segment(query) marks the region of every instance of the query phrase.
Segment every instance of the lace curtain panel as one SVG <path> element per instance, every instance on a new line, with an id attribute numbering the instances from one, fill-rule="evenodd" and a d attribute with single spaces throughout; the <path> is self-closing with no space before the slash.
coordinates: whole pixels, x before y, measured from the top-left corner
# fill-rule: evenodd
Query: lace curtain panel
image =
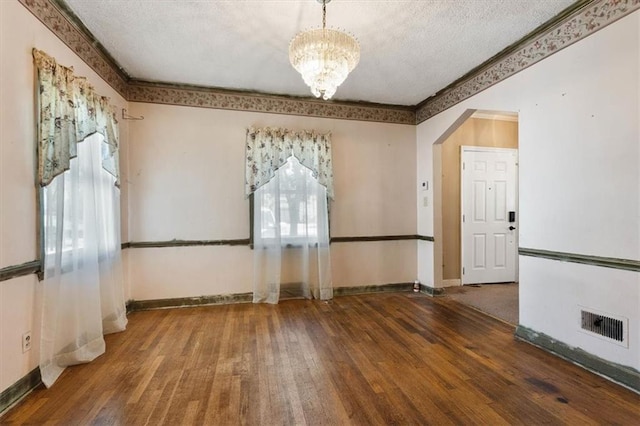
<path id="1" fill-rule="evenodd" d="M 246 147 L 247 191 L 253 195 L 254 298 L 254 303 L 277 303 L 283 297 L 300 297 L 327 300 L 333 297 L 330 254 L 328 216 L 328 196 L 332 193 L 331 144 L 329 135 L 319 135 L 311 131 L 293 132 L 282 129 L 267 129 L 248 129 Z"/>
<path id="2" fill-rule="evenodd" d="M 43 383 L 49 388 L 67 366 L 91 361 L 105 352 L 104 334 L 125 330 L 127 324 L 120 242 L 120 194 L 117 185 L 117 123 L 106 98 L 96 95 L 84 79 L 74 76 L 71 69 L 56 64 L 55 60 L 39 51 L 33 51 L 38 74 L 39 121 L 38 126 L 38 177 L 41 189 L 43 236 L 43 262 L 44 278 L 38 287 L 42 306 L 40 357 L 40 370 Z"/>
<path id="3" fill-rule="evenodd" d="M 118 129 L 116 116 L 108 98 L 97 94 L 84 77 L 75 76 L 72 68 L 58 64 L 54 58 L 39 50 L 33 49 L 33 55 L 38 75 L 39 109 L 38 138 L 38 178 L 41 186 L 49 185 L 54 177 L 69 169 L 71 159 L 77 156 L 77 144 L 96 132 L 102 135 L 108 148 L 102 155 L 102 167 L 115 177 L 118 185 L 119 166 L 118 161 Z"/>

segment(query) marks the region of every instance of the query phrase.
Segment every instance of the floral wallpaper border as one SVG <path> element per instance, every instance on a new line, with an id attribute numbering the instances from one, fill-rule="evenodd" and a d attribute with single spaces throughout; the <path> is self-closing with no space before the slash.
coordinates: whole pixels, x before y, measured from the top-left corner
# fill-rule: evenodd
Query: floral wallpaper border
<path id="1" fill-rule="evenodd" d="M 260 94 L 212 88 L 149 83 L 134 81 L 99 47 L 99 43 L 69 16 L 67 11 L 54 0 L 17 0 L 23 5 L 107 82 L 128 101 L 143 102 L 245 111 L 307 116 L 415 125 L 415 108 L 411 106 L 402 106 L 352 103 L 335 101 L 329 103 L 312 99 L 297 99 L 284 96 Z"/>
<path id="2" fill-rule="evenodd" d="M 415 125 L 415 111 L 413 107 L 400 107 L 369 105 L 364 104 L 318 101 L 311 99 L 301 99 L 282 97 L 271 95 L 262 95 L 205 88 L 140 82 L 132 82 L 129 86 L 129 101 L 166 104 L 220 109 L 307 116 L 353 120 L 380 122 Z"/>
<path id="3" fill-rule="evenodd" d="M 589 4 L 533 40 L 520 46 L 518 50 L 497 60 L 452 87 L 444 89 L 441 93 L 427 99 L 416 108 L 416 125 L 528 67 L 586 37 L 640 8 L 640 0 L 600 0 Z"/>
<path id="4" fill-rule="evenodd" d="M 415 106 L 401 106 L 318 101 L 310 98 L 306 99 L 219 89 L 168 84 L 158 84 L 133 80 L 99 47 L 99 43 L 79 25 L 53 0 L 18 0 L 128 101 L 143 102 L 245 111 L 403 124 L 418 124 L 584 38 L 640 8 L 640 0 L 593 0 L 534 39 L 527 41 L 515 51 L 496 59 L 461 82 L 456 83 Z"/>
<path id="5" fill-rule="evenodd" d="M 110 85 L 126 99 L 128 88 L 128 76 L 109 59 L 104 54 L 95 44 L 95 40 L 88 34 L 74 23 L 72 19 L 68 18 L 60 8 L 53 0 L 17 0 L 23 5 L 60 39 Z"/>

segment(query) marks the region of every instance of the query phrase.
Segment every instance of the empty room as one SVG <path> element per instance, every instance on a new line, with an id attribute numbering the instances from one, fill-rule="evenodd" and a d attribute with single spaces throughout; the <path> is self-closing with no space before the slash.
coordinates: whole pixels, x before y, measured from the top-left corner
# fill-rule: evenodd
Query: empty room
<path id="1" fill-rule="evenodd" d="M 640 424 L 640 2 L 635 0 L 200 0 L 0 0 L 0 424 L 370 425 L 375 424 Z"/>

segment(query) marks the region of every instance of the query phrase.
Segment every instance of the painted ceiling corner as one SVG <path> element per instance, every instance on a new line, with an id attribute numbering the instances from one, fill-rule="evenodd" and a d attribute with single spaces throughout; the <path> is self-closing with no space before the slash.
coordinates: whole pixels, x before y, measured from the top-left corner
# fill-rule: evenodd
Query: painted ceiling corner
<path id="1" fill-rule="evenodd" d="M 17 0 L 24 6 L 88 65 L 110 85 L 125 98 L 127 98 L 128 83 L 129 77 L 124 72 L 103 49 L 99 48 L 94 42 L 93 38 L 61 9 L 59 5 L 53 0 Z"/>
<path id="2" fill-rule="evenodd" d="M 132 78 L 62 0 L 17 0 L 25 7 L 110 85 L 128 101 L 167 104 L 233 110 L 403 124 L 418 124 L 507 78 L 595 32 L 640 8 L 640 0 L 580 0 L 574 3 L 527 35 L 434 94 L 416 105 L 403 106 L 364 102 L 336 101 L 323 101 L 310 97 L 281 95 L 194 85 L 166 83 L 156 83 Z"/>
<path id="3" fill-rule="evenodd" d="M 512 52 L 500 55 L 494 59 L 490 60 L 433 96 L 420 103 L 416 109 L 416 120 L 418 124 L 517 73 L 584 38 L 640 8 L 640 0 L 602 0 L 578 2 L 554 20 L 543 26 L 543 30 L 540 34 L 536 31 L 511 47 Z"/>

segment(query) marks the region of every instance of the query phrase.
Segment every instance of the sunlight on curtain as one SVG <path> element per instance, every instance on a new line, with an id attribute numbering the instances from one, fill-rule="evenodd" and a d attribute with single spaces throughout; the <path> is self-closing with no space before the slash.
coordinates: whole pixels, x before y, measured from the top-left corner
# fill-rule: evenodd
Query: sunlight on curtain
<path id="1" fill-rule="evenodd" d="M 124 330 L 127 322 L 124 295 L 120 240 L 120 213 L 118 181 L 118 128 L 114 110 L 108 99 L 96 93 L 84 77 L 74 76 L 72 68 L 63 66 L 42 51 L 32 49 L 38 76 L 38 181 L 41 187 L 43 251 L 42 265 L 44 277 L 38 288 L 42 302 L 40 367 L 43 384 L 50 387 L 67 366 L 90 361 L 106 351 L 103 334 Z"/>
<path id="2" fill-rule="evenodd" d="M 43 298 L 42 334 L 40 366 L 43 383 L 50 387 L 66 366 L 91 361 L 106 351 L 103 334 L 124 330 L 127 322 L 124 303 L 123 277 L 120 253 L 119 204 L 119 190 L 114 184 L 116 179 L 101 167 L 102 150 L 107 148 L 100 135 L 94 135 L 78 145 L 78 156 L 71 160 L 69 170 L 53 179 L 52 183 L 43 189 L 44 225 L 44 279 L 41 283 Z"/>
<path id="3" fill-rule="evenodd" d="M 294 157 L 290 157 L 286 164 L 279 169 L 271 180 L 256 191 L 254 197 L 254 302 L 277 303 L 281 296 L 312 298 L 326 300 L 332 298 L 327 202 L 326 189 L 313 178 L 310 170 L 305 167 Z"/>
<path id="4" fill-rule="evenodd" d="M 254 273 L 254 303 L 277 303 L 282 298 L 300 297 L 327 300 L 333 297 L 329 243 L 328 210 L 328 188 L 332 188 L 331 151 L 329 135 L 319 135 L 312 132 L 291 132 L 286 129 L 249 129 L 247 136 L 247 188 L 254 193 L 253 223 Z M 325 186 L 319 180 L 322 175 Z"/>

